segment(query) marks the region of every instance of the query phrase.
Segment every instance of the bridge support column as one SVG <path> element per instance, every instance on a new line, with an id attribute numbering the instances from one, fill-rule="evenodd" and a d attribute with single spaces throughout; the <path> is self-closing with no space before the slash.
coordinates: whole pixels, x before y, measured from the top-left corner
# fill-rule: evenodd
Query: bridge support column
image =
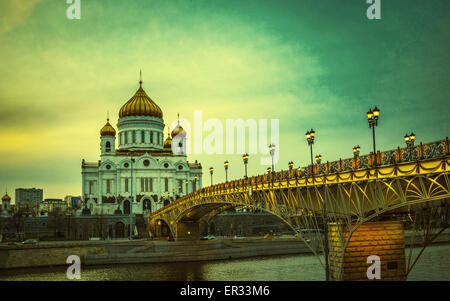
<path id="1" fill-rule="evenodd" d="M 177 225 L 177 231 L 176 240 L 199 240 L 200 236 L 199 223 L 195 222 L 179 222 Z"/>
<path id="2" fill-rule="evenodd" d="M 403 222 L 399 221 L 378 221 L 363 223 L 352 235 L 345 251 L 342 269 L 342 273 L 340 273 L 341 261 L 341 256 L 343 248 L 342 242 L 339 238 L 341 230 L 345 240 L 348 236 L 349 232 L 346 226 L 342 224 L 329 223 L 329 246 L 330 276 L 331 280 L 369 280 L 367 274 L 368 269 L 374 264 L 373 262 L 367 263 L 368 257 L 372 255 L 378 256 L 380 260 L 380 280 L 389 280 L 393 281 L 406 280 L 405 245 Z"/>

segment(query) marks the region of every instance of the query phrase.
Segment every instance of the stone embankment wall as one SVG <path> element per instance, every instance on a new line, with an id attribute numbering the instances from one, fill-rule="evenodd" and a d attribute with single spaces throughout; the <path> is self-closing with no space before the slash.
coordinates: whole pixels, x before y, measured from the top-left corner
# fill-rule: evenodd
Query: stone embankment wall
<path id="1" fill-rule="evenodd" d="M 302 242 L 294 238 L 277 238 L 271 239 L 255 238 L 238 240 L 226 239 L 217 239 L 206 241 L 159 241 L 143 240 L 130 242 L 126 241 L 99 241 L 81 242 L 41 243 L 37 245 L 5 246 L 0 246 L 0 268 L 13 268 L 47 266 L 66 265 L 66 258 L 71 255 L 78 255 L 81 259 L 82 264 L 93 265 L 98 264 L 131 263 L 171 262 L 190 261 L 213 260 L 259 256 L 289 254 L 310 253 L 309 248 Z"/>

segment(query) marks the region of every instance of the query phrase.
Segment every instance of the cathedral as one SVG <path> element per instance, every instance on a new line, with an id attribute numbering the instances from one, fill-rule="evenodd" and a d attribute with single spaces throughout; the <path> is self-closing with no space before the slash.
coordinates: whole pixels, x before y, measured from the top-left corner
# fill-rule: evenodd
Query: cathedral
<path id="1" fill-rule="evenodd" d="M 163 139 L 165 127 L 162 110 L 144 91 L 141 79 L 137 92 L 120 108 L 117 126 L 118 134 L 107 118 L 106 123 L 100 131 L 100 160 L 96 162 L 88 162 L 82 159 L 82 193 L 84 204 L 83 214 L 126 214 L 141 214 L 155 211 L 169 204 L 178 198 L 202 187 L 202 167 L 199 162 L 188 162 L 186 152 L 186 134 L 179 123 L 171 132 L 167 131 L 167 138 Z"/>

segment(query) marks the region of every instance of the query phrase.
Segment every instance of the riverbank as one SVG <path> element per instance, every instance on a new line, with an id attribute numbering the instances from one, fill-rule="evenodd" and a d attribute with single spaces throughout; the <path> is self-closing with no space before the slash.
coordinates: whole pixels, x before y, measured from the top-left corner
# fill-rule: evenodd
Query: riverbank
<path id="1" fill-rule="evenodd" d="M 299 254 L 312 254 L 311 250 L 300 240 L 292 236 L 284 236 L 267 239 L 260 237 L 254 237 L 242 239 L 218 238 L 212 240 L 186 241 L 139 240 L 131 241 L 126 240 L 100 241 L 76 241 L 54 242 L 40 242 L 36 244 L 24 245 L 16 245 L 0 244 L 0 269 L 7 269 L 50 266 L 67 265 L 66 260 L 69 255 L 78 255 L 84 265 L 95 265 L 129 263 L 155 263 L 201 261 L 245 258 L 261 256 Z M 434 243 L 450 243 L 450 230 L 443 232 Z M 408 247 L 411 240 L 411 233 L 405 230 L 405 243 Z M 420 238 L 416 237 L 415 242 L 420 244 Z"/>
<path id="2" fill-rule="evenodd" d="M 67 257 L 71 255 L 79 256 L 83 264 L 88 265 L 126 263 L 145 263 L 168 262 L 196 261 L 225 259 L 272 255 L 310 253 L 309 248 L 302 242 L 294 237 L 290 238 L 275 238 L 271 239 L 257 238 L 249 238 L 238 240 L 218 238 L 206 241 L 163 241 L 159 240 L 113 241 L 84 241 L 62 242 L 42 242 L 32 245 L 0 245 L 0 269 L 65 265 Z"/>

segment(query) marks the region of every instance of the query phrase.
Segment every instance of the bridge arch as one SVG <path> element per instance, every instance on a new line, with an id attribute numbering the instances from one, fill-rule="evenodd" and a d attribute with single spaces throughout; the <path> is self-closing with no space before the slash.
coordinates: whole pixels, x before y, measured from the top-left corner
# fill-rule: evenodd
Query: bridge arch
<path id="1" fill-rule="evenodd" d="M 205 201 L 200 204 L 196 204 L 181 211 L 175 216 L 165 216 L 166 219 L 170 219 L 171 229 L 177 239 L 182 239 L 184 232 L 180 230 L 180 224 L 192 223 L 190 224 L 199 223 L 202 218 L 207 217 L 210 221 L 215 215 L 234 207 L 249 207 L 254 210 L 258 210 L 269 213 L 277 217 L 292 230 L 292 232 L 306 244 L 315 255 L 318 255 L 318 245 L 314 243 L 312 245 L 310 240 L 301 233 L 295 226 L 295 225 L 275 211 L 270 210 L 270 208 L 266 208 L 243 202 L 220 202 L 220 203 L 212 201 L 211 202 Z M 159 219 L 163 219 L 161 216 Z"/>
<path id="2" fill-rule="evenodd" d="M 173 229 L 175 228 L 170 226 L 173 225 L 173 221 L 172 223 L 167 221 L 163 218 L 153 219 L 149 224 L 151 233 L 155 237 L 167 237 L 172 240 L 175 236 L 176 229 Z"/>

